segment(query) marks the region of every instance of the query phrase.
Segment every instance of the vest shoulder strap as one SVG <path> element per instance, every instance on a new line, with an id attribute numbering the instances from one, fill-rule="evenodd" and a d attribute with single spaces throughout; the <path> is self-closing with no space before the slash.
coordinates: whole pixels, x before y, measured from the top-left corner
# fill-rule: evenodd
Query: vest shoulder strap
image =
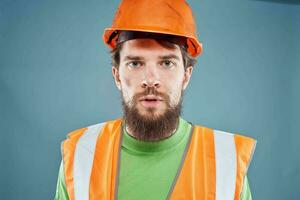
<path id="1" fill-rule="evenodd" d="M 99 163 L 106 163 L 111 162 L 109 161 L 113 156 L 109 151 L 110 147 L 117 148 L 113 145 L 118 142 L 114 142 L 120 135 L 118 130 L 120 130 L 121 120 L 117 118 L 117 120 L 101 123 L 78 129 L 69 133 L 67 139 L 62 142 L 62 154 L 64 166 L 65 181 L 70 200 L 87 200 L 91 198 L 89 195 L 89 191 L 94 189 L 94 184 L 90 184 L 90 180 L 96 182 L 99 178 L 98 174 L 94 174 L 100 171 L 103 172 L 102 176 L 109 176 L 108 171 L 100 170 L 95 170 L 93 169 L 99 167 Z M 102 194 L 107 192 L 99 191 Z M 98 162 L 94 162 L 95 159 Z"/>
<path id="2" fill-rule="evenodd" d="M 224 199 L 224 194 L 227 195 L 228 193 L 228 198 L 234 194 L 234 199 L 236 200 L 240 199 L 241 194 L 245 177 L 253 155 L 256 145 L 256 141 L 252 138 L 236 134 L 229 133 L 224 131 L 214 130 L 214 137 L 215 149 L 216 163 L 217 183 L 216 185 L 217 195 L 216 199 Z M 228 187 L 230 179 L 231 181 L 230 187 Z M 221 195 L 223 196 L 218 196 L 218 194 Z"/>
<path id="3" fill-rule="evenodd" d="M 185 155 L 182 167 L 176 184 L 171 192 L 171 200 L 175 200 L 184 198 L 193 199 L 220 200 L 239 200 L 241 193 L 244 179 L 255 148 L 256 141 L 252 138 L 213 129 L 201 126 L 193 126 L 193 135 L 192 133 Z"/>

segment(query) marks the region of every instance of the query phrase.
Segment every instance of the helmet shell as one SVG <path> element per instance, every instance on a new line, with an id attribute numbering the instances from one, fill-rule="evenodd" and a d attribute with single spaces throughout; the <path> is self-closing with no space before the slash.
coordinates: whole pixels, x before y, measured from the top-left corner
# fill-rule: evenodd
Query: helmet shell
<path id="1" fill-rule="evenodd" d="M 158 33 L 182 36 L 187 38 L 187 52 L 194 57 L 198 56 L 202 51 L 202 46 L 197 37 L 195 20 L 194 19 L 191 8 L 185 0 L 123 0 L 119 6 L 115 16 L 111 27 L 104 30 L 103 39 L 108 46 L 113 49 L 116 47 L 118 35 L 118 31 L 126 30 L 129 31 L 137 31 Z"/>

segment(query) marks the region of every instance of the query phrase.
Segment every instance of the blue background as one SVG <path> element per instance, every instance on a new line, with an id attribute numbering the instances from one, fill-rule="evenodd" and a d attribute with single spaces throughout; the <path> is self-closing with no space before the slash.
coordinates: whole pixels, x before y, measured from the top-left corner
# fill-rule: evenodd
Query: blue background
<path id="1" fill-rule="evenodd" d="M 60 160 L 60 143 L 69 131 L 118 117 L 122 115 L 119 94 L 113 82 L 111 74 L 109 51 L 103 43 L 101 37 L 104 28 L 110 26 L 119 1 L 47 0 L 36 1 L 32 0 L 0 0 L 0 121 L 1 125 L 0 150 L 0 198 L 5 200 L 32 199 L 53 199 Z M 204 51 L 195 68 L 192 79 L 185 95 L 183 116 L 193 123 L 231 132 L 236 132 L 256 138 L 259 142 L 248 174 L 254 200 L 300 200 L 300 168 L 299 144 L 300 82 L 300 8 L 299 1 L 274 1 L 235 0 L 223 1 L 201 0 L 189 0 L 197 22 L 199 36 L 204 46 Z"/>

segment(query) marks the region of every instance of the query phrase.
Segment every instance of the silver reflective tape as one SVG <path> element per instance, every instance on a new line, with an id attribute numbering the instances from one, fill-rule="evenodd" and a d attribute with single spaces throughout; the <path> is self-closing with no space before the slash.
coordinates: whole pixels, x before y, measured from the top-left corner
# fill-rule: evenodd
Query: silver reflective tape
<path id="1" fill-rule="evenodd" d="M 98 124 L 90 126 L 89 126 L 85 133 L 82 135 L 76 145 L 75 153 L 74 158 L 74 166 L 73 171 L 75 200 L 88 200 L 89 198 L 89 190 L 91 171 L 92 169 L 94 156 L 95 148 L 98 136 L 99 135 L 104 124 L 105 123 L 100 123 L 102 124 Z"/>
<path id="2" fill-rule="evenodd" d="M 215 155 L 216 165 L 216 200 L 233 200 L 234 198 L 236 182 L 237 167 L 236 152 L 236 148 L 235 144 L 234 135 L 223 131 L 214 130 Z"/>

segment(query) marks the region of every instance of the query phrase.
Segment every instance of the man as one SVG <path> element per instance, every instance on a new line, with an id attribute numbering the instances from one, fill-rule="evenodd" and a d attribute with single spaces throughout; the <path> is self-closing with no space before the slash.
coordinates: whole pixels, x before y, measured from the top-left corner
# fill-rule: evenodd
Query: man
<path id="1" fill-rule="evenodd" d="M 202 47 L 197 38 L 194 20 L 189 5 L 183 0 L 152 0 L 124 0 L 120 5 L 111 28 L 105 30 L 103 39 L 112 50 L 112 73 L 117 87 L 121 93 L 124 113 L 123 118 L 90 126 L 76 130 L 69 134 L 69 138 L 62 143 L 62 154 L 63 160 L 60 169 L 56 195 L 55 199 L 63 200 L 108 199 L 130 200 L 141 199 L 149 200 L 176 199 L 230 200 L 235 199 L 250 200 L 251 195 L 246 175 L 251 158 L 255 148 L 255 140 L 247 137 L 210 129 L 205 127 L 193 125 L 180 117 L 183 92 L 187 87 L 196 61 L 195 57 L 201 53 Z"/>

